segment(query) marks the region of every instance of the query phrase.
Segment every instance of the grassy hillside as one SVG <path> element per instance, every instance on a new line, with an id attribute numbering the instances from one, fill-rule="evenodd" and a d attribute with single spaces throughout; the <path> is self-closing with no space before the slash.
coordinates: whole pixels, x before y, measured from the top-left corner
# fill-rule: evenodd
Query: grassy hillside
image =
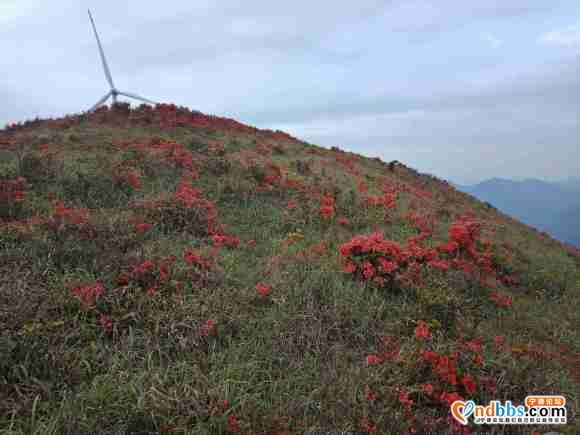
<path id="1" fill-rule="evenodd" d="M 448 405 L 459 397 L 483 403 L 493 399 L 522 403 L 528 393 L 562 394 L 568 399 L 568 426 L 558 429 L 570 434 L 580 431 L 576 413 L 580 379 L 580 255 L 575 251 L 503 215 L 443 182 L 400 164 L 310 145 L 280 132 L 258 130 L 232 121 L 166 105 L 133 110 L 121 105 L 91 114 L 12 125 L 0 134 L 0 434 L 40 434 L 216 434 L 463 433 L 451 420 Z M 483 428 L 472 432 L 524 433 L 547 428 L 540 426 Z"/>

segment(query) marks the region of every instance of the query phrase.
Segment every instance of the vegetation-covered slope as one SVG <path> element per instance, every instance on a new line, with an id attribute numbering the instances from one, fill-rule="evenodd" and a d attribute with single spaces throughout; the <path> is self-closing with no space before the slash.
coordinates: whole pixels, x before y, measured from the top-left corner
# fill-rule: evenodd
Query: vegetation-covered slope
<path id="1" fill-rule="evenodd" d="M 460 396 L 483 404 L 492 399 L 521 402 L 528 393 L 563 394 L 568 400 L 568 434 L 579 430 L 574 403 L 578 397 L 580 339 L 580 262 L 578 253 L 458 191 L 445 182 L 417 172 L 401 164 L 310 145 L 280 132 L 264 131 L 168 105 L 131 110 L 124 104 L 90 114 L 9 126 L 0 135 L 0 432 L 13 434 L 148 433 L 179 434 L 271 433 L 468 433 L 452 423 L 447 405 Z M 540 426 L 502 428 L 507 433 L 529 433 Z"/>

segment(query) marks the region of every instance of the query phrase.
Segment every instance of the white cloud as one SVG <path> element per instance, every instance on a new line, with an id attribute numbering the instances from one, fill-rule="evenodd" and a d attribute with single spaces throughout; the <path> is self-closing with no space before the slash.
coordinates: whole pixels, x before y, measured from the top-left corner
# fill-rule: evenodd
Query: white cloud
<path id="1" fill-rule="evenodd" d="M 551 44 L 564 46 L 569 47 L 576 46 L 580 46 L 580 24 L 576 24 L 578 25 L 568 27 L 564 29 L 551 31 L 543 34 L 540 38 L 540 42 Z"/>
<path id="2" fill-rule="evenodd" d="M 493 48 L 499 48 L 502 44 L 503 46 L 503 41 L 494 35 L 490 33 L 485 33 L 483 36 L 483 40 L 487 43 Z"/>
<path id="3" fill-rule="evenodd" d="M 14 24 L 18 19 L 31 13 L 34 8 L 34 4 L 29 0 L 2 0 L 0 4 L 0 24 L 8 26 Z"/>

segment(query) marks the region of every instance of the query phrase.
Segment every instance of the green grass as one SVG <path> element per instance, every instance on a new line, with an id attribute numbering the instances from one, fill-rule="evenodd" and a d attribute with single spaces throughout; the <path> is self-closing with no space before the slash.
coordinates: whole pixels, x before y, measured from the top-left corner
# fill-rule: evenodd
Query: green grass
<path id="1" fill-rule="evenodd" d="M 22 176 L 29 181 L 25 199 L 0 226 L 0 434 L 154 433 L 175 434 L 220 434 L 237 432 L 229 418 L 236 417 L 242 433 L 362 433 L 365 420 L 377 426 L 377 433 L 406 433 L 412 426 L 420 433 L 450 433 L 448 407 L 421 391 L 425 382 L 450 391 L 418 356 L 428 348 L 446 356 L 460 350 L 459 370 L 474 374 L 479 388 L 471 397 L 479 403 L 494 399 L 521 403 L 527 394 L 561 394 L 567 397 L 569 425 L 558 429 L 570 434 L 579 431 L 573 402 L 578 400 L 580 262 L 564 246 L 429 177 L 400 165 L 392 172 L 385 163 L 318 147 L 268 133 L 223 125 L 210 118 L 208 126 L 163 127 L 140 108 L 129 115 L 114 110 L 75 118 L 66 127 L 48 120 L 0 132 L 4 149 L 0 163 L 0 182 Z M 378 231 L 404 246 L 409 238 L 420 234 L 406 216 L 412 209 L 434 223 L 433 235 L 421 244 L 430 248 L 448 240 L 448 228 L 458 217 L 473 210 L 491 241 L 502 268 L 518 279 L 518 285 L 496 289 L 513 298 L 513 308 L 500 308 L 488 299 L 492 290 L 458 270 L 443 272 L 427 268 L 421 281 L 403 282 L 393 289 L 359 281 L 342 271 L 341 245 L 354 237 Z M 172 140 L 191 153 L 198 178 L 187 181 L 216 206 L 221 233 L 240 237 L 240 246 L 218 248 L 209 269 L 188 266 L 183 253 L 192 249 L 209 256 L 215 244 L 200 218 L 171 199 L 186 171 L 153 152 L 152 139 Z M 364 180 L 371 194 L 379 195 L 384 179 L 398 186 L 397 204 L 385 221 L 384 210 L 366 208 L 358 186 Z M 122 286 L 118 280 L 148 258 L 156 263 L 173 258 L 170 280 L 163 281 L 156 272 Z M 71 290 L 80 283 L 102 282 L 106 290 L 94 307 L 84 306 Z M 54 218 L 53 200 L 62 201 L 68 209 L 88 209 L 90 221 L 79 225 Z M 141 188 L 132 188 L 116 181 L 120 163 L 143 173 Z M 300 181 L 299 190 L 264 183 L 274 164 L 282 168 L 282 180 Z M 335 217 L 321 220 L 318 210 L 323 193 L 336 197 Z M 476 368 L 464 343 L 480 338 L 485 365 Z M 375 367 L 366 365 L 366 356 L 394 350 L 395 342 L 401 355 Z M 549 426 L 495 427 L 496 433 L 529 433 Z M 419 319 L 429 323 L 431 338 L 418 340 L 413 333 Z M 170 210 L 162 212 L 138 204 L 163 198 Z M 411 394 L 413 421 L 398 396 L 402 390 Z M 155 227 L 137 235 L 133 220 L 139 218 Z M 255 287 L 260 281 L 273 289 L 269 297 L 260 296 Z M 106 314 L 114 322 L 111 331 L 100 325 L 100 314 Z M 141 150 L 124 150 L 116 141 L 145 145 Z M 205 337 L 202 329 L 209 318 L 215 322 L 216 330 Z M 495 350 L 494 336 L 506 336 L 507 348 Z M 491 378 L 498 388 L 493 394 L 482 387 L 485 378 Z M 54 152 L 49 158 L 37 147 L 46 141 Z M 378 396 L 375 401 L 365 399 L 365 386 Z M 426 422 L 440 417 L 444 421 L 430 430 Z M 416 197 L 411 189 L 431 192 L 431 197 Z M 178 215 L 183 229 L 166 224 Z M 510 256 L 504 256 L 503 242 L 511 242 Z M 311 247 L 325 243 L 327 251 L 313 252 Z M 153 297 L 146 292 L 154 283 L 160 284 Z M 288 201 L 296 201 L 298 208 L 289 211 Z M 345 226 L 337 223 L 340 216 L 350 220 Z M 454 388 L 462 395 L 467 394 L 460 384 Z M 151 121 L 140 125 L 139 116 Z M 0 207 L 17 207 L 0 201 Z"/>

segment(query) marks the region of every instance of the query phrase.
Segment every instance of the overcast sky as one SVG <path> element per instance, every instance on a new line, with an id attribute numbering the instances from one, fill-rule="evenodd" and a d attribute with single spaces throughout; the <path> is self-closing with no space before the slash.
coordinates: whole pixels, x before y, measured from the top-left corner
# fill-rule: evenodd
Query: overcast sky
<path id="1" fill-rule="evenodd" d="M 469 183 L 492 177 L 534 177 L 552 179 L 580 176 L 580 1 L 545 0 L 326 0 L 260 1 L 184 0 L 158 1 L 0 0 L 0 125 L 39 116 L 58 116 L 87 109 L 108 91 L 85 9 L 92 9 L 117 88 L 162 102 L 170 102 L 208 113 L 235 118 L 261 128 L 280 128 L 308 141 L 325 146 L 335 146 L 387 160 L 399 160 L 419 170 L 458 182 Z"/>

